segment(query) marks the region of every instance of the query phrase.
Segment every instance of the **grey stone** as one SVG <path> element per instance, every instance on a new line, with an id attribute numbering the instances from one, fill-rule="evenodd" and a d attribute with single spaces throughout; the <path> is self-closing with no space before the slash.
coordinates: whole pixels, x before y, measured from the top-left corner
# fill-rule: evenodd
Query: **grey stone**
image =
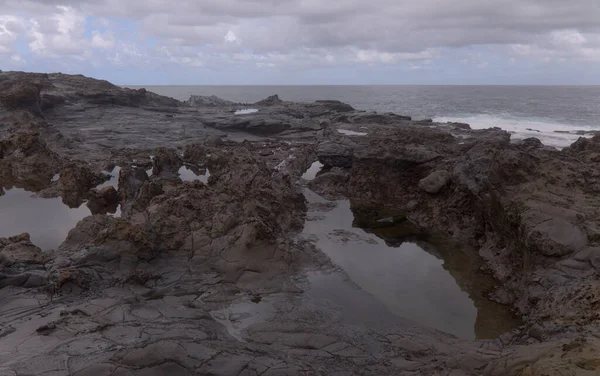
<path id="1" fill-rule="evenodd" d="M 445 170 L 439 170 L 433 172 L 426 177 L 419 181 L 419 188 L 424 191 L 431 194 L 436 194 L 440 192 L 448 183 L 450 179 L 450 174 Z"/>

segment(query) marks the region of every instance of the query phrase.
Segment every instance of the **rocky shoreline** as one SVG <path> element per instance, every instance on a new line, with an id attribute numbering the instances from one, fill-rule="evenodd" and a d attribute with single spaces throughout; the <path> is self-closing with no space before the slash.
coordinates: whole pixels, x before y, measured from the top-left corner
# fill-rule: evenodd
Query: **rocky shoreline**
<path id="1" fill-rule="evenodd" d="M 0 375 L 330 375 L 334 374 L 463 375 L 594 375 L 600 371 L 598 329 L 600 290 L 600 216 L 598 208 L 600 137 L 582 138 L 563 151 L 546 147 L 538 139 L 514 140 L 501 129 L 473 130 L 466 124 L 414 121 L 405 116 L 358 111 L 341 102 L 292 103 L 273 96 L 253 104 L 237 104 L 214 97 L 192 97 L 186 103 L 145 91 L 119 88 L 107 82 L 74 75 L 0 72 L 0 187 L 24 189 L 41 198 L 59 197 L 67 207 L 88 206 L 91 215 L 78 222 L 56 249 L 42 251 L 25 232 L 0 239 Z M 459 286 L 470 294 L 482 294 L 513 309 L 523 323 L 496 339 L 469 341 L 410 322 L 380 328 L 346 320 L 341 309 L 323 305 L 310 294 L 312 272 L 327 281 L 348 278 L 302 231 L 306 220 L 328 212 L 337 198 L 349 200 L 355 225 L 389 242 L 401 242 L 424 234 L 441 244 L 453 242 L 465 246 L 465 257 L 448 251 L 443 260 L 460 264 L 467 257 L 494 278 L 493 288 L 485 292 L 471 279 L 474 271 L 452 273 Z M 178 173 L 183 166 L 206 173 L 206 181 L 183 181 Z M 317 159 L 324 166 L 312 180 L 301 177 Z M 309 202 L 303 194 L 305 188 L 322 196 L 323 202 Z M 112 184 L 107 173 L 119 166 L 118 178 Z M 259 111 L 236 116 L 236 111 L 250 107 Z"/>

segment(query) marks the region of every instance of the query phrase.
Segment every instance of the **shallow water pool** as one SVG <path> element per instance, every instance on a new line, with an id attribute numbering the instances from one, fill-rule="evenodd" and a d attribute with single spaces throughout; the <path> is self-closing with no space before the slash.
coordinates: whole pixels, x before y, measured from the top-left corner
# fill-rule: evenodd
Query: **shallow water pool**
<path id="1" fill-rule="evenodd" d="M 4 191 L 4 195 L 0 196 L 0 237 L 10 237 L 26 232 L 30 234 L 31 241 L 45 251 L 56 249 L 65 239 L 72 228 L 82 219 L 92 214 L 85 203 L 76 208 L 72 209 L 63 203 L 61 198 L 41 198 L 35 197 L 35 193 L 19 188 L 13 188 Z"/>
<path id="2" fill-rule="evenodd" d="M 317 246 L 348 274 L 352 281 L 399 317 L 467 339 L 478 339 L 494 338 L 519 324 L 506 307 L 495 303 L 486 298 L 483 290 L 477 287 L 468 292 L 471 286 L 489 285 L 490 281 L 487 276 L 477 272 L 477 267 L 466 267 L 472 260 L 454 260 L 446 261 L 434 246 L 421 242 L 409 241 L 393 246 L 380 237 L 353 226 L 354 216 L 348 200 L 338 200 L 330 211 L 324 209 L 309 211 L 303 234 L 315 242 Z M 309 190 L 305 190 L 305 195 L 311 204 L 329 202 Z M 354 303 L 358 306 L 368 303 L 357 297 Z M 452 270 L 454 264 L 460 265 Z"/>

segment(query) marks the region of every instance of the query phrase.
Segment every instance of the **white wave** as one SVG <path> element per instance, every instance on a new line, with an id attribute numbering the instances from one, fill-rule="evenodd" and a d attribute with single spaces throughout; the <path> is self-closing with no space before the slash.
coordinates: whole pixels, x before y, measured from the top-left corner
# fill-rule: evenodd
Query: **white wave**
<path id="1" fill-rule="evenodd" d="M 584 126 L 556 123 L 546 120 L 518 118 L 503 116 L 483 114 L 457 117 L 437 117 L 433 119 L 436 122 L 457 122 L 466 123 L 470 125 L 472 129 L 487 129 L 493 127 L 498 127 L 512 133 L 512 139 L 522 139 L 532 137 L 540 139 L 544 145 L 555 147 L 560 149 L 570 145 L 580 137 L 591 137 L 591 134 L 576 134 L 581 131 L 588 132 L 597 130 L 600 131 L 600 128 L 589 126 Z"/>
<path id="2" fill-rule="evenodd" d="M 234 115 L 243 115 L 255 113 L 259 111 L 258 109 L 253 109 L 249 108 L 247 109 L 241 109 L 234 112 Z"/>

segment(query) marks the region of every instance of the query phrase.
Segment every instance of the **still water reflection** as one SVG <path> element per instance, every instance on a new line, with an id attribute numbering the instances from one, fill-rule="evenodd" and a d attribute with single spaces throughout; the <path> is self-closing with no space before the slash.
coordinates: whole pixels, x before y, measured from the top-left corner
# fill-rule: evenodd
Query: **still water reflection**
<path id="1" fill-rule="evenodd" d="M 476 268 L 462 268 L 471 260 L 455 260 L 445 261 L 432 245 L 421 242 L 399 242 L 394 246 L 375 235 L 353 226 L 354 217 L 348 200 L 339 200 L 331 211 L 310 211 L 303 233 L 316 241 L 316 245 L 347 273 L 354 283 L 386 306 L 389 311 L 401 317 L 467 339 L 482 338 L 493 338 L 513 328 L 518 324 L 506 307 L 489 301 L 483 291 L 467 291 L 467 286 L 489 284 L 488 276 L 478 273 Z M 327 202 L 319 196 L 308 190 L 304 191 L 309 203 Z M 361 305 L 361 301 L 355 301 L 355 305 Z M 451 269 L 456 264 L 457 268 Z"/>
<path id="2" fill-rule="evenodd" d="M 35 197 L 33 193 L 21 188 L 14 188 L 7 190 L 1 188 L 5 194 L 0 196 L 0 237 L 9 237 L 25 232 L 30 234 L 32 242 L 44 251 L 55 249 L 62 243 L 71 229 L 75 227 L 76 223 L 91 214 L 85 203 L 77 208 L 72 209 L 63 203 L 61 197 L 48 199 Z"/>

